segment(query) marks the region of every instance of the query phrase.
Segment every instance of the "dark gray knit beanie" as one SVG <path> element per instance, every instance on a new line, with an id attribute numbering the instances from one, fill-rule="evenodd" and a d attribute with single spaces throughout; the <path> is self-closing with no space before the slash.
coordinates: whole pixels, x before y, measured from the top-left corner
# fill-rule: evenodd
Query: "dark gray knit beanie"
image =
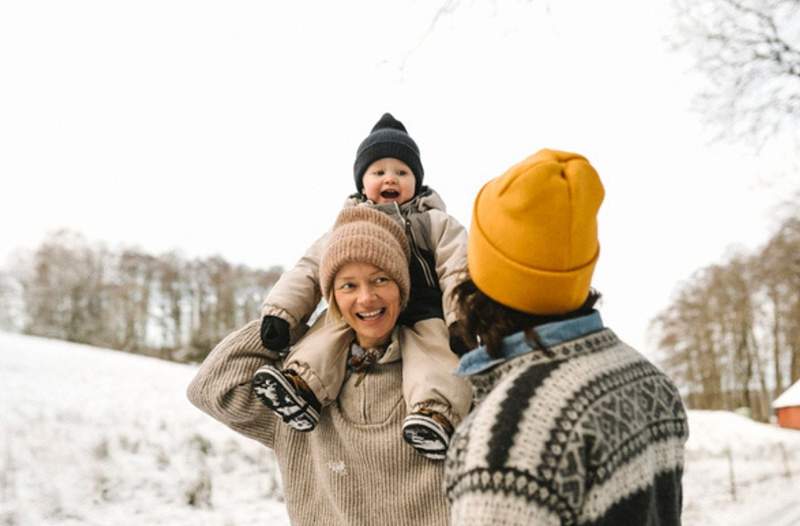
<path id="1" fill-rule="evenodd" d="M 368 167 L 377 160 L 388 157 L 394 158 L 402 161 L 410 167 L 416 179 L 415 195 L 421 189 L 424 172 L 421 162 L 419 149 L 416 143 L 408 134 L 404 125 L 389 113 L 385 113 L 374 126 L 369 134 L 358 147 L 354 168 L 354 174 L 357 191 L 362 193 L 363 185 L 363 176 Z"/>

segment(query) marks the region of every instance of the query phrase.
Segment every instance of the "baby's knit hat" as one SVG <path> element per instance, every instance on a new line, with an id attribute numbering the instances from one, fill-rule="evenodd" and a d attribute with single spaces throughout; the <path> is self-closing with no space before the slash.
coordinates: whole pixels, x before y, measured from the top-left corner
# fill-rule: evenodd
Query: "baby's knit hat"
<path id="1" fill-rule="evenodd" d="M 386 272 L 397 284 L 400 290 L 401 309 L 405 307 L 409 297 L 410 287 L 409 264 L 410 251 L 405 231 L 401 225 L 387 214 L 367 206 L 354 206 L 342 210 L 338 216 L 321 259 L 319 269 L 319 280 L 323 295 L 327 299 L 332 290 L 334 278 L 339 270 L 346 264 L 352 262 L 370 263 Z"/>
<path id="2" fill-rule="evenodd" d="M 475 199 L 468 245 L 468 267 L 471 278 L 479 289 L 497 302 L 523 312 L 540 315 L 563 314 L 580 307 L 588 296 L 592 276 L 599 254 L 596 216 L 604 196 L 604 189 L 597 173 L 585 158 L 578 154 L 544 149 L 534 154 L 485 185 Z"/>
<path id="3" fill-rule="evenodd" d="M 370 134 L 359 145 L 354 166 L 354 174 L 357 191 L 362 193 L 363 185 L 363 176 L 368 167 L 374 162 L 383 158 L 389 157 L 401 160 L 412 170 L 416 180 L 415 194 L 419 192 L 422 184 L 424 172 L 421 162 L 419 149 L 416 143 L 408 134 L 406 129 L 402 123 L 394 118 L 390 113 L 384 113 L 372 129 Z"/>

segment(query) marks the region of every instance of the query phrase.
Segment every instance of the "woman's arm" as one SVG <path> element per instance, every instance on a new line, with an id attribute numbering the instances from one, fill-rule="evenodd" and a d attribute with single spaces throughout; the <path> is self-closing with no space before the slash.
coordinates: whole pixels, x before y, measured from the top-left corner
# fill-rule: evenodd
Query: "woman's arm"
<path id="1" fill-rule="evenodd" d="M 277 417 L 262 404 L 252 391 L 251 382 L 257 369 L 268 362 L 277 363 L 277 354 L 264 348 L 261 343 L 259 331 L 260 320 L 254 320 L 229 335 L 215 347 L 201 365 L 196 376 L 188 386 L 187 395 L 189 399 L 195 406 L 234 430 L 271 448 L 273 447 Z"/>

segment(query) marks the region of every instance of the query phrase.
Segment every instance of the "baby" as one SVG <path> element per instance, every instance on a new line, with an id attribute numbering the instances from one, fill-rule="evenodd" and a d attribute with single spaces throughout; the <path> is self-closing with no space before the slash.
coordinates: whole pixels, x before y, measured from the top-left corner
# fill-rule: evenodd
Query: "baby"
<path id="1" fill-rule="evenodd" d="M 424 173 L 417 145 L 401 122 L 386 112 L 358 148 L 354 168 L 356 192 L 347 199 L 345 207 L 369 206 L 380 210 L 399 222 L 406 234 L 410 249 L 409 271 L 411 284 L 408 304 L 398 320 L 402 343 L 403 391 L 408 413 L 403 426 L 403 438 L 422 454 L 430 459 L 443 459 L 454 428 L 470 409 L 471 390 L 467 383 L 452 373 L 458 362 L 456 339 L 448 335 L 455 320 L 451 294 L 466 264 L 466 230 L 446 212 L 444 204 L 436 192 L 422 184 Z M 350 364 L 346 355 L 335 352 L 343 338 L 353 338 L 344 321 L 328 318 L 324 328 L 295 342 L 281 369 L 267 365 L 258 370 L 253 381 L 255 393 L 268 407 L 279 414 L 288 425 L 299 431 L 312 431 L 318 422 L 321 408 L 335 400 L 349 367 L 351 371 L 359 356 L 351 350 Z M 267 349 L 283 354 L 301 330 L 321 299 L 319 280 L 320 255 L 328 240 L 329 232 L 313 244 L 296 265 L 284 274 L 270 292 L 263 305 L 261 333 L 262 342 Z"/>

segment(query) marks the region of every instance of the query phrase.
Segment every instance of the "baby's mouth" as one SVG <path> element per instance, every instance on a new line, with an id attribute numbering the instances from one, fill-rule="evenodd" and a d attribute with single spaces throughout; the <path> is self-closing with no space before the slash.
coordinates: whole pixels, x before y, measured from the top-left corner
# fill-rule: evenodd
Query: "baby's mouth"
<path id="1" fill-rule="evenodd" d="M 376 310 L 367 312 L 360 313 L 356 313 L 356 316 L 360 319 L 367 321 L 369 320 L 373 320 L 381 316 L 386 310 L 386 308 L 381 308 Z"/>
<path id="2" fill-rule="evenodd" d="M 380 193 L 381 197 L 385 198 L 386 199 L 396 199 L 400 194 L 398 191 L 394 190 L 385 190 Z"/>

